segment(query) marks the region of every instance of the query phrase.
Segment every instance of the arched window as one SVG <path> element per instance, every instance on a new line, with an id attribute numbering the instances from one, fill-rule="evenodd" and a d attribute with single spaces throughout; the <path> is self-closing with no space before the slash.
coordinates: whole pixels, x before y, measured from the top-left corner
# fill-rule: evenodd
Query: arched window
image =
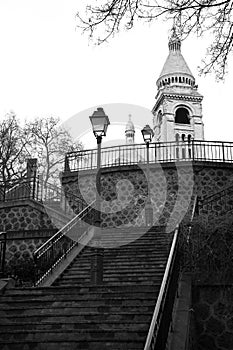
<path id="1" fill-rule="evenodd" d="M 179 77 L 179 83 L 181 83 L 181 77 Z"/>
<path id="2" fill-rule="evenodd" d="M 184 143 L 185 139 L 185 134 L 182 134 L 182 140 Z"/>
<path id="3" fill-rule="evenodd" d="M 177 132 L 176 137 L 176 141 L 178 144 L 179 140 L 179 134 Z"/>
<path id="4" fill-rule="evenodd" d="M 175 82 L 179 81 L 178 80 L 177 76 L 176 78 L 175 76 Z"/>
<path id="5" fill-rule="evenodd" d="M 191 141 L 191 135 L 189 133 L 188 138 L 188 143 L 192 142 Z"/>
<path id="6" fill-rule="evenodd" d="M 184 124 L 190 124 L 189 115 L 189 113 L 187 109 L 182 107 L 180 107 L 176 110 L 175 117 L 175 123 Z"/>

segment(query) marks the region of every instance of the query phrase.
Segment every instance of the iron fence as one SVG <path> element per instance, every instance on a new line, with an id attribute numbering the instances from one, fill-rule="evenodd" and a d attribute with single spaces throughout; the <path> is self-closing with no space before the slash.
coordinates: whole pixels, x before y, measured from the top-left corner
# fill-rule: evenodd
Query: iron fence
<path id="1" fill-rule="evenodd" d="M 227 142 L 221 142 L 197 141 L 193 140 L 183 142 L 151 143 L 149 150 L 149 163 L 163 162 L 194 161 L 233 162 L 233 143 Z M 147 161 L 146 148 L 146 144 L 135 144 L 131 145 L 125 145 L 101 148 L 101 167 L 108 167 L 129 165 L 138 164 L 145 164 Z M 65 161 L 65 171 L 75 171 L 93 169 L 97 168 L 97 149 L 91 149 L 67 153 Z"/>
<path id="2" fill-rule="evenodd" d="M 35 266 L 35 286 L 40 285 L 46 277 L 52 274 L 54 270 L 67 256 L 72 249 L 78 245 L 81 238 L 83 234 L 87 231 L 89 227 L 88 223 L 92 223 L 95 215 L 95 210 L 93 207 L 94 202 L 90 203 L 92 204 L 86 206 L 82 211 L 49 239 L 40 247 L 33 253 L 34 262 Z"/>
<path id="3" fill-rule="evenodd" d="M 77 196 L 71 191 L 53 184 L 46 182 L 46 184 L 40 176 L 34 177 L 26 177 L 19 179 L 14 179 L 6 181 L 0 181 L 0 202 L 11 202 L 17 200 L 33 199 L 34 200 L 40 202 L 50 208 L 59 210 L 62 209 L 63 214 L 72 214 L 73 212 L 71 207 L 75 207 L 76 213 L 80 212 L 85 208 L 86 204 L 82 199 Z"/>

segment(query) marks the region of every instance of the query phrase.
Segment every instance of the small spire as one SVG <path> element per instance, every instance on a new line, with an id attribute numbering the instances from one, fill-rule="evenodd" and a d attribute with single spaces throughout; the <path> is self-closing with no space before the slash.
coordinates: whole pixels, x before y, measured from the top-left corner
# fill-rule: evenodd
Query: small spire
<path id="1" fill-rule="evenodd" d="M 132 115 L 130 114 L 127 116 L 129 117 L 128 122 L 127 122 L 125 131 L 134 131 L 135 130 L 134 125 L 131 118 L 132 118 Z"/>
<path id="2" fill-rule="evenodd" d="M 181 41 L 178 35 L 176 30 L 176 26 L 174 24 L 172 28 L 171 32 L 172 30 L 171 36 L 169 40 L 168 47 L 169 45 L 169 50 L 172 51 L 180 51 L 181 47 Z"/>
<path id="3" fill-rule="evenodd" d="M 131 144 L 134 143 L 135 128 L 133 123 L 131 119 L 132 115 L 130 114 L 127 116 L 129 117 L 128 121 L 126 125 L 125 132 L 126 142 L 127 144 Z"/>

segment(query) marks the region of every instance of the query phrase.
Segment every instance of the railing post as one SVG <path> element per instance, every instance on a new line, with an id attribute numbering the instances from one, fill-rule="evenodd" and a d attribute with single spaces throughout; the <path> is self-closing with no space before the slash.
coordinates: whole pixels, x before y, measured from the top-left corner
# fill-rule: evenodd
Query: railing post
<path id="1" fill-rule="evenodd" d="M 32 195 L 32 199 L 36 200 L 34 199 L 37 199 L 35 197 L 36 183 L 36 177 L 34 174 L 33 178 L 33 182 Z"/>
<path id="2" fill-rule="evenodd" d="M 3 188 L 3 202 L 5 202 L 6 198 L 6 190 L 7 188 L 6 181 L 4 181 Z"/>
<path id="3" fill-rule="evenodd" d="M 223 158 L 223 162 L 225 162 L 225 153 L 224 146 L 224 142 L 222 142 L 222 152 Z"/>
<path id="4" fill-rule="evenodd" d="M 34 266 L 34 286 L 36 286 L 36 283 L 38 279 L 38 273 L 37 258 L 37 254 L 33 254 Z"/>
<path id="5" fill-rule="evenodd" d="M 192 140 L 192 156 L 193 162 L 195 159 L 195 149 L 194 140 Z"/>
<path id="6" fill-rule="evenodd" d="M 5 277 L 5 262 L 6 246 L 6 232 L 1 232 L 0 235 L 1 236 L 2 234 L 3 238 L 2 240 L 1 238 L 1 265 L 0 278 L 3 277 Z"/>
<path id="7" fill-rule="evenodd" d="M 93 151 L 91 151 L 91 160 L 90 169 L 94 168 L 93 167 Z"/>
<path id="8" fill-rule="evenodd" d="M 65 158 L 64 171 L 66 172 L 70 171 L 69 162 L 68 155 L 66 155 Z"/>

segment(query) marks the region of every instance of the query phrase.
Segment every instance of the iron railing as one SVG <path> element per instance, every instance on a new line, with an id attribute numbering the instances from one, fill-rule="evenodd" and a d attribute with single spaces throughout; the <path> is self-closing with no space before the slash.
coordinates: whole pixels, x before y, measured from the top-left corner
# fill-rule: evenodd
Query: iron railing
<path id="1" fill-rule="evenodd" d="M 167 339 L 169 330 L 172 320 L 172 315 L 174 303 L 177 291 L 180 272 L 180 264 L 181 260 L 180 247 L 180 231 L 181 229 L 178 225 L 174 233 L 173 239 L 162 282 L 160 289 L 159 294 L 155 307 L 150 327 L 146 341 L 145 345 L 144 350 L 162 350 L 166 349 Z M 195 196 L 193 203 L 190 221 L 190 223 L 188 226 L 188 233 L 186 238 L 187 242 L 189 241 L 191 228 L 194 217 L 197 212 L 197 196 Z"/>
<path id="2" fill-rule="evenodd" d="M 227 142 L 197 141 L 193 140 L 190 142 L 187 141 L 183 142 L 151 143 L 149 150 L 149 163 L 164 162 L 191 161 L 198 161 L 233 162 L 233 143 Z M 135 144 L 133 145 L 126 145 L 102 148 L 101 153 L 101 167 L 124 166 L 122 165 L 144 164 L 147 160 L 146 148 L 145 144 Z M 91 149 L 89 150 L 85 150 L 67 153 L 65 161 L 65 171 L 75 171 L 93 169 L 97 168 L 97 149 Z"/>
<path id="3" fill-rule="evenodd" d="M 72 249 L 79 244 L 79 242 L 85 232 L 89 227 L 88 222 L 90 225 L 93 221 L 95 215 L 95 211 L 93 208 L 94 200 L 90 205 L 86 206 L 82 211 L 47 241 L 33 253 L 34 262 L 35 266 L 35 286 L 37 286 L 48 276 L 52 274 L 54 270 L 67 256 Z"/>
<path id="4" fill-rule="evenodd" d="M 9 202 L 17 200 L 33 199 L 34 200 L 42 203 L 48 207 L 55 209 L 62 210 L 64 214 L 68 214 L 72 213 L 71 206 L 74 207 L 76 212 L 80 212 L 84 209 L 85 205 L 82 199 L 81 199 L 69 190 L 64 189 L 48 182 L 46 184 L 39 175 L 38 177 L 24 177 L 24 178 L 5 181 L 0 181 L 0 202 Z"/>
<path id="5" fill-rule="evenodd" d="M 178 249 L 178 244 L 179 226 L 175 230 L 173 239 L 164 275 L 152 319 L 150 327 L 144 348 L 144 350 L 161 350 L 165 349 L 167 338 L 172 316 L 172 312 L 173 306 L 178 284 L 179 274 L 180 269 Z"/>
<path id="6" fill-rule="evenodd" d="M 220 216 L 221 214 L 226 213 L 232 210 L 233 210 L 233 185 L 230 186 L 212 195 L 205 197 L 201 200 L 202 199 L 199 199 L 198 204 L 199 210 L 205 213 L 212 212 L 214 211 L 215 213 L 218 212 Z M 219 210 L 213 210 L 215 209 L 213 208 L 217 209 Z"/>

